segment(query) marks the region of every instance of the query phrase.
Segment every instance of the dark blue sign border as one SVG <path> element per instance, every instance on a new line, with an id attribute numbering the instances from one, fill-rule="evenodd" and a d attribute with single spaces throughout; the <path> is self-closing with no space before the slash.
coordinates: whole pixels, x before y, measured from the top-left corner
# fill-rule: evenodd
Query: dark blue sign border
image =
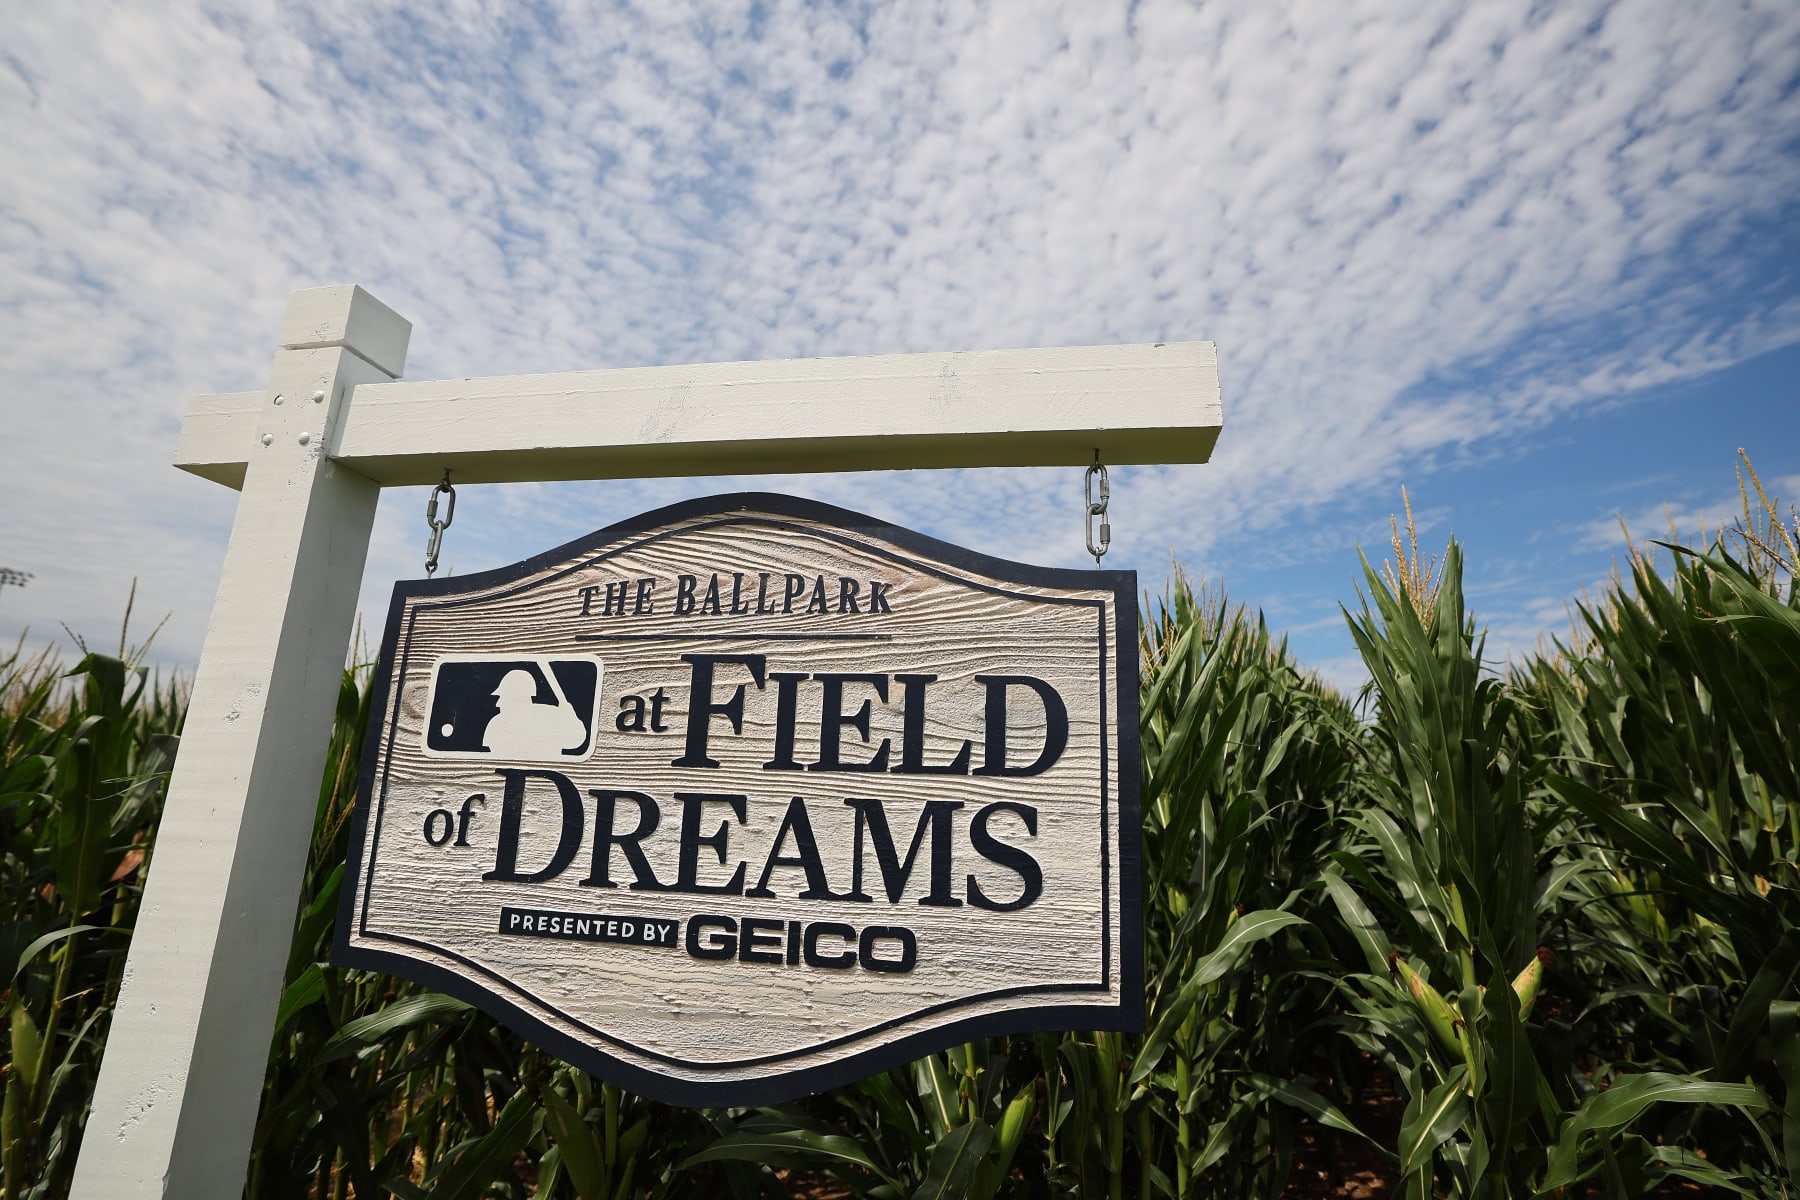
<path id="1" fill-rule="evenodd" d="M 550 1052 L 597 1077 L 663 1103 L 711 1107 L 772 1104 L 842 1085 L 948 1047 L 989 1036 L 1070 1029 L 1143 1030 L 1144 1021 L 1143 962 L 1141 914 L 1137 608 L 1135 572 L 1044 568 L 995 558 L 832 505 L 798 497 L 750 492 L 694 499 L 641 514 L 514 564 L 474 575 L 396 582 L 377 667 L 331 958 L 335 966 L 384 971 L 464 1000 Z M 1099 608 L 1103 670 L 1116 670 L 1120 756 L 1116 768 L 1120 811 L 1120 1005 L 1109 1007 L 1052 1003 L 952 1021 L 811 1067 L 781 1071 L 777 1064 L 785 1055 L 720 1065 L 722 1070 L 769 1065 L 772 1073 L 752 1079 L 693 1080 L 668 1076 L 621 1060 L 554 1027 L 500 994 L 454 971 L 399 953 L 349 945 L 349 931 L 363 920 L 355 905 L 371 813 L 379 806 L 385 769 L 378 752 L 397 664 L 404 670 L 407 601 L 417 598 L 443 598 L 432 607 L 455 605 L 460 595 L 523 580 L 576 558 L 578 570 L 610 542 L 710 517 L 720 524 L 778 524 L 783 516 L 863 534 L 925 558 L 906 565 L 927 570 L 935 563 L 1022 585 L 1110 590 L 1117 617 L 1117 645 L 1108 647 L 1104 602 L 1078 601 Z M 1106 990 L 1111 982 L 1105 973 L 1098 982 L 1000 990 L 912 1012 L 885 1025 L 862 1030 L 845 1040 L 869 1039 L 883 1028 L 937 1011 L 1011 994 Z M 1107 898 L 1101 963 L 1110 972 L 1111 904 Z M 366 933 L 453 957 L 453 952 L 405 938 Z M 600 1040 L 616 1040 L 598 1030 L 589 1030 Z M 1103 811 L 1102 838 L 1111 836 Z M 495 979 L 500 985 L 519 991 L 510 980 Z M 1103 854 L 1103 880 L 1110 856 Z"/>

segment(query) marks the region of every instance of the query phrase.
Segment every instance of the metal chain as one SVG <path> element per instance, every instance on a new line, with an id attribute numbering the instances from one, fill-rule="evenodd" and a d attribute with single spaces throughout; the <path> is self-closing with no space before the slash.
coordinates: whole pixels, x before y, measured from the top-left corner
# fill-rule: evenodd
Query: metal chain
<path id="1" fill-rule="evenodd" d="M 426 550 L 425 567 L 428 578 L 434 576 L 438 563 L 443 533 L 453 522 L 455 507 L 455 491 L 450 482 L 450 472 L 446 468 L 443 480 L 433 489 L 427 504 L 426 521 L 431 530 Z M 438 497 L 440 493 L 446 495 L 448 501 L 444 518 L 440 521 L 438 517 Z"/>
<path id="2" fill-rule="evenodd" d="M 1097 567 L 1108 550 L 1111 538 L 1111 526 L 1107 515 L 1110 492 L 1106 467 L 1100 462 L 1100 452 L 1095 449 L 1095 462 L 1086 469 L 1084 480 L 1084 491 L 1086 499 L 1086 543 L 1089 553 L 1093 555 Z M 1099 498 L 1097 503 L 1094 496 L 1094 483 L 1097 476 L 1099 483 Z M 1094 517 L 1099 517 L 1098 538 L 1096 543 Z"/>

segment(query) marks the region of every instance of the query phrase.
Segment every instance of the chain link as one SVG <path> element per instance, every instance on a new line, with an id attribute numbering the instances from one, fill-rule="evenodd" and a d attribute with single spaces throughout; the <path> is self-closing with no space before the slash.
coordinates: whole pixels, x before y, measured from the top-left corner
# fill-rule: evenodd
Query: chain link
<path id="1" fill-rule="evenodd" d="M 1111 529 L 1108 513 L 1110 491 L 1106 467 L 1101 463 L 1098 449 L 1095 450 L 1095 462 L 1086 469 L 1084 480 L 1084 491 L 1086 499 L 1086 549 L 1093 555 L 1097 568 L 1109 548 L 1111 537 Z M 1096 476 L 1098 480 L 1099 499 L 1096 503 L 1094 493 Z M 1096 542 L 1094 517 L 1099 517 L 1098 538 Z"/>
<path id="2" fill-rule="evenodd" d="M 425 567 L 428 578 L 433 577 L 438 566 L 443 532 L 452 524 L 455 510 L 455 490 L 450 482 L 450 472 L 446 468 L 443 480 L 434 488 L 428 500 L 426 518 L 431 531 L 426 550 Z M 444 518 L 440 521 L 438 517 L 438 498 L 440 493 L 448 497 Z"/>

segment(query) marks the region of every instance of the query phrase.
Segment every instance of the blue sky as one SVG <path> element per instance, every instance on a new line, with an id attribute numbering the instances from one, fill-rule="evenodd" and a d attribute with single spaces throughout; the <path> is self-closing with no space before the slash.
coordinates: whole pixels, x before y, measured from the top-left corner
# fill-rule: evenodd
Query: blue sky
<path id="1" fill-rule="evenodd" d="M 390 4 L 40 5 L 14 15 L 0 68 L 0 297 L 6 370 L 0 393 L 0 564 L 35 573 L 28 588 L 0 590 L 0 637 L 111 639 L 133 578 L 142 626 L 171 613 L 155 657 L 172 666 L 198 658 L 234 494 L 168 467 L 187 394 L 260 388 L 289 290 L 359 281 L 415 323 L 408 379 L 748 358 L 1198 339 L 1220 344 L 1227 425 L 1213 464 L 1115 471 L 1115 554 L 1158 592 L 1172 555 L 1266 612 L 1306 661 L 1345 683 L 1356 677 L 1336 605 L 1355 600 L 1357 544 L 1380 554 L 1404 483 L 1432 549 L 1454 530 L 1470 549 L 1469 591 L 1498 651 L 1516 652 L 1564 626 L 1566 598 L 1601 584 L 1621 550 L 1616 515 L 1646 535 L 1730 511 L 1738 446 L 1784 497 L 1800 495 L 1800 13 L 1792 2 L 1590 4 L 1300 3 L 685 5 Z M 510 561 L 657 503 L 748 486 L 809 493 L 1008 558 L 1080 565 L 1079 471 L 985 471 L 466 488 L 445 560 L 463 572 Z M 423 491 L 385 496 L 364 586 L 366 612 L 380 612 L 393 579 L 420 573 Z"/>

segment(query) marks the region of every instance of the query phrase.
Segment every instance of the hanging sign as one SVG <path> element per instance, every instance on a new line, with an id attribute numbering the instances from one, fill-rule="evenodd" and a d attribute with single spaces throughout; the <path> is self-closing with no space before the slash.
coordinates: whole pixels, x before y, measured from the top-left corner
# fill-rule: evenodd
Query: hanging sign
<path id="1" fill-rule="evenodd" d="M 993 559 L 821 503 L 745 493 L 667 507 L 496 572 L 396 585 L 382 649 L 333 960 L 340 965 L 387 971 L 465 999 L 576 1066 L 657 1100 L 715 1106 L 778 1103 L 980 1036 L 1062 1028 L 1141 1029 L 1143 996 L 1138 881 L 1137 616 L 1132 572 L 1040 569 Z"/>

